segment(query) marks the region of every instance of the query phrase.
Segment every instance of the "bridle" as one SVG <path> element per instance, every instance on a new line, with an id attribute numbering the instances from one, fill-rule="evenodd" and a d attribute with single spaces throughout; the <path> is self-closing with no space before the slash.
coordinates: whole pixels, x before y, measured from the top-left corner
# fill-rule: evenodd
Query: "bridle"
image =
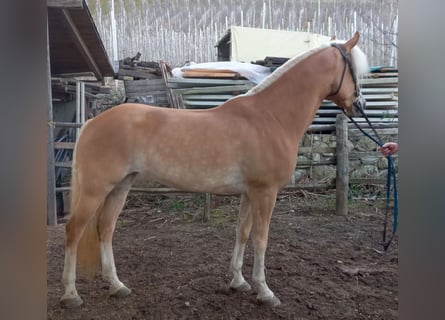
<path id="1" fill-rule="evenodd" d="M 354 83 L 354 91 L 355 99 L 353 103 L 353 105 L 356 109 L 362 113 L 364 113 L 363 108 L 361 104 L 361 97 L 359 88 L 357 84 L 357 79 L 355 71 L 348 53 L 338 44 L 336 43 L 332 43 L 331 46 L 336 48 L 337 49 L 338 49 L 342 56 L 344 61 L 344 65 L 340 82 L 337 89 L 329 96 L 335 96 L 340 90 L 342 86 L 344 79 L 346 71 L 346 66 L 348 66 L 350 72 Z"/>

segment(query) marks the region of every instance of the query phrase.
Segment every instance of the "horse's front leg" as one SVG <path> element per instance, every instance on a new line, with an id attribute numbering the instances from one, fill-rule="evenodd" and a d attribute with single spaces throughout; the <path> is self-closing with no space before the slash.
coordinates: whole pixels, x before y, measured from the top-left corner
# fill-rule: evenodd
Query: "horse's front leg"
<path id="1" fill-rule="evenodd" d="M 254 264 L 252 278 L 258 291 L 257 300 L 261 303 L 274 307 L 281 304 L 280 300 L 277 298 L 267 285 L 264 269 L 265 269 L 265 254 L 267 246 L 270 221 L 273 209 L 275 205 L 277 193 L 276 191 L 266 190 L 256 190 L 249 192 L 249 196 L 251 204 L 252 228 L 252 237 L 254 249 Z"/>
<path id="2" fill-rule="evenodd" d="M 252 224 L 251 216 L 249 210 L 249 200 L 246 194 L 242 194 L 241 199 L 240 209 L 236 237 L 236 241 L 232 257 L 231 264 L 231 270 L 233 274 L 233 278 L 230 284 L 230 288 L 242 292 L 248 291 L 252 288 L 244 278 L 242 274 L 242 269 L 245 249 L 249 236 Z"/>

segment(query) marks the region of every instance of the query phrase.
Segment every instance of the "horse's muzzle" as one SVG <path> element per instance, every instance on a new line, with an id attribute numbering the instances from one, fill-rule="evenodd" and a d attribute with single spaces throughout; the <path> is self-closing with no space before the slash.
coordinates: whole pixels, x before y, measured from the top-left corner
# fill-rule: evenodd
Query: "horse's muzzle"
<path id="1" fill-rule="evenodd" d="M 366 107 L 366 99 L 360 94 L 355 100 L 353 103 L 353 116 L 362 116 L 364 115 L 364 111 Z"/>

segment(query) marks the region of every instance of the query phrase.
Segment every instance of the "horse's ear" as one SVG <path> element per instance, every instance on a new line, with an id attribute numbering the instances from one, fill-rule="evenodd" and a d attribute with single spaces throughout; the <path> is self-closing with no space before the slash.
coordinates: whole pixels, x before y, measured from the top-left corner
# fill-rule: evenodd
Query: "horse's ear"
<path id="1" fill-rule="evenodd" d="M 344 42 L 344 47 L 347 52 L 350 52 L 353 47 L 358 43 L 360 36 L 358 31 L 356 31 L 351 39 L 349 39 L 345 44 Z"/>

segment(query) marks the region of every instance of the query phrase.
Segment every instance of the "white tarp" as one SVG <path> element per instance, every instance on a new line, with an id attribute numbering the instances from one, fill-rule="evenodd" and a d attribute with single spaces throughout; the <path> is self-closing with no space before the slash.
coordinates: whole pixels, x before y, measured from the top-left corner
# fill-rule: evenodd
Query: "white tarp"
<path id="1" fill-rule="evenodd" d="M 192 64 L 179 68 L 174 68 L 172 71 L 173 76 L 177 78 L 182 78 L 182 70 L 188 70 L 186 69 L 197 70 L 202 69 L 227 70 L 231 70 L 238 73 L 249 80 L 256 84 L 260 82 L 267 76 L 272 72 L 270 68 L 259 65 L 247 63 L 223 61 L 224 62 L 213 62 L 196 64 Z"/>
<path id="2" fill-rule="evenodd" d="M 263 60 L 266 56 L 291 58 L 303 52 L 330 41 L 330 37 L 308 32 L 285 31 L 281 30 L 265 29 L 233 26 L 230 28 L 231 36 L 231 61 L 245 62 L 249 63 L 258 60 Z"/>

